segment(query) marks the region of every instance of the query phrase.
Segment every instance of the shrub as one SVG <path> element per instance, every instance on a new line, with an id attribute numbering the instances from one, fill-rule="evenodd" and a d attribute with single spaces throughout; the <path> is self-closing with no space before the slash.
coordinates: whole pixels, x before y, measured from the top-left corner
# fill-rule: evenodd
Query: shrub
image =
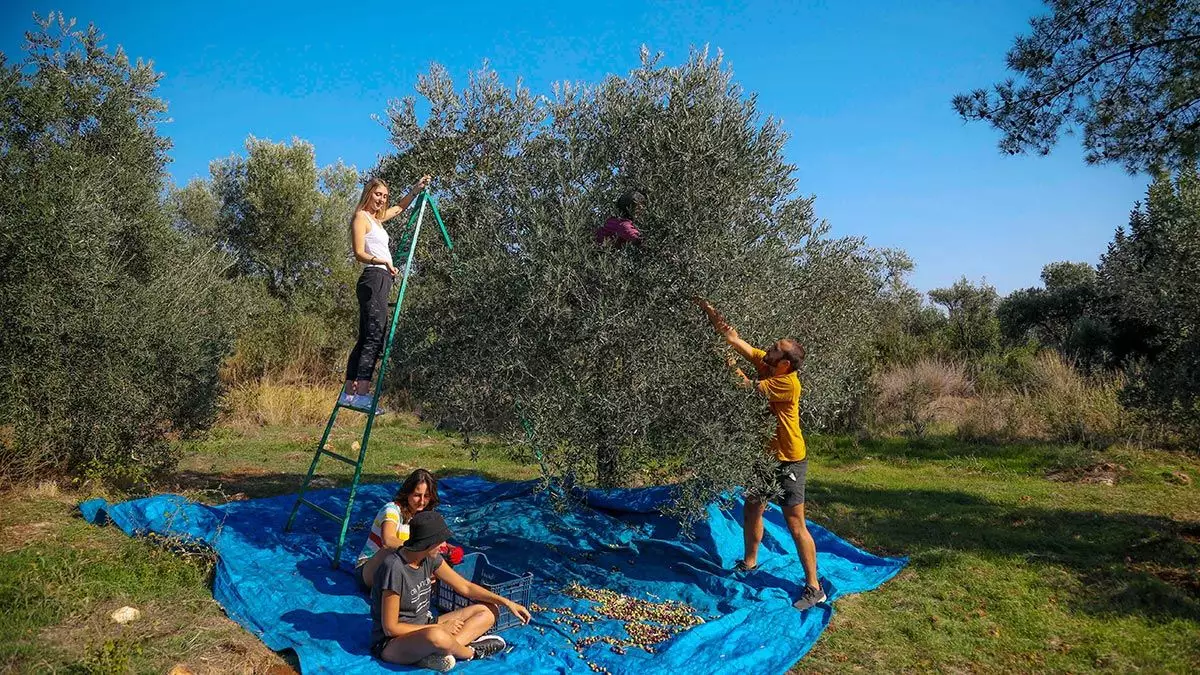
<path id="1" fill-rule="evenodd" d="M 875 377 L 874 422 L 881 430 L 894 430 L 900 427 L 917 436 L 924 435 L 931 424 L 953 417 L 960 406 L 947 399 L 960 400 L 973 394 L 974 386 L 962 364 L 922 358 L 911 366 L 902 366 L 879 374 Z"/>
<path id="2" fill-rule="evenodd" d="M 985 374 L 990 386 L 978 387 L 963 364 L 924 359 L 910 366 L 897 367 L 875 375 L 869 415 L 874 431 L 886 433 L 900 431 L 918 436 L 926 434 L 933 425 L 943 425 L 963 440 L 1001 442 L 1020 440 L 1042 440 L 1099 445 L 1146 436 L 1150 431 L 1119 403 L 1125 379 L 1120 373 L 1083 374 L 1071 361 L 1054 351 L 1044 351 L 1034 356 L 1019 348 L 993 360 L 973 364 L 976 370 Z"/>
<path id="3" fill-rule="evenodd" d="M 1028 399 L 1018 393 L 987 390 L 974 397 L 965 400 L 954 421 L 955 434 L 960 440 L 979 442 L 1002 443 L 1039 438 L 1043 435 L 1043 427 L 1039 419 L 1031 414 Z"/>
<path id="4" fill-rule="evenodd" d="M 348 320 L 339 323 L 319 314 L 291 311 L 268 300 L 268 306 L 250 315 L 251 322 L 238 335 L 233 353 L 222 367 L 222 380 L 230 386 L 253 383 L 261 379 L 297 384 L 328 385 L 342 380 L 345 361 L 353 343 L 355 323 Z"/>
<path id="5" fill-rule="evenodd" d="M 1044 425 L 1044 431 L 1048 438 L 1060 442 L 1106 445 L 1130 433 L 1129 415 L 1118 400 L 1126 379 L 1120 374 L 1104 374 L 1085 376 L 1069 361 L 1055 351 L 1041 353 L 1034 362 L 1033 379 L 1028 395 L 1031 410 Z"/>
<path id="6" fill-rule="evenodd" d="M 1008 392 L 1025 390 L 1033 382 L 1035 363 L 1039 350 L 1038 344 L 1033 341 L 1024 344 L 999 351 L 989 352 L 978 357 L 968 365 L 978 391 Z"/>

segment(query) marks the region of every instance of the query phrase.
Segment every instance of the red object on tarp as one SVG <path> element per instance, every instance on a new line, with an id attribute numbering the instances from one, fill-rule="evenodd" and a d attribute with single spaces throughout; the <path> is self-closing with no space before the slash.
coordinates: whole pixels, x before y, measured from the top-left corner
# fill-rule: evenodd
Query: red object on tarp
<path id="1" fill-rule="evenodd" d="M 452 545 L 448 543 L 443 543 L 439 548 L 439 553 L 452 565 L 456 565 L 462 562 L 464 554 L 464 550 L 461 546 Z"/>

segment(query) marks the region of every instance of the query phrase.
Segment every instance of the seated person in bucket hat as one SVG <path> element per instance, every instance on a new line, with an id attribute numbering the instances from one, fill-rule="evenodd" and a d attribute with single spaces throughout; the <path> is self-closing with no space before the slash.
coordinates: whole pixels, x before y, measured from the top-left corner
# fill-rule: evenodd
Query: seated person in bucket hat
<path id="1" fill-rule="evenodd" d="M 502 605 L 527 624 L 531 614 L 525 607 L 466 580 L 443 561 L 437 549 L 453 535 L 441 515 L 434 511 L 422 511 L 409 520 L 410 537 L 404 544 L 382 560 L 375 574 L 371 590 L 372 625 L 371 654 L 383 661 L 442 671 L 450 670 L 457 661 L 487 657 L 503 650 L 508 646 L 502 637 L 485 634 L 496 622 L 498 615 L 497 606 Z M 431 576 L 476 604 L 433 618 L 431 610 L 433 588 Z"/>

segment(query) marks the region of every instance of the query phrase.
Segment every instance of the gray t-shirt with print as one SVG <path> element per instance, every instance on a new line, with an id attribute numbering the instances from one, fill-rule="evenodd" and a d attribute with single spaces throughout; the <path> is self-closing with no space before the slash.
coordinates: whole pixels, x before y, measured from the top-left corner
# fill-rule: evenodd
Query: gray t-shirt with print
<path id="1" fill-rule="evenodd" d="M 392 591 L 400 596 L 399 621 L 407 623 L 425 625 L 431 621 L 431 577 L 443 561 L 439 554 L 428 556 L 416 569 L 409 565 L 398 551 L 384 558 L 375 574 L 371 593 L 372 627 L 371 643 L 374 644 L 387 636 L 383 628 L 381 615 L 383 591 Z"/>

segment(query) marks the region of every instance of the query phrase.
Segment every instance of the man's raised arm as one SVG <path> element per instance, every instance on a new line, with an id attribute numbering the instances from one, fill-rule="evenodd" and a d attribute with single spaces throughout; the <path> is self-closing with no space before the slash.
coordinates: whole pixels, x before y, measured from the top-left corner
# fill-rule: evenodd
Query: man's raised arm
<path id="1" fill-rule="evenodd" d="M 709 302 L 703 298 L 695 296 L 691 299 L 705 312 L 714 330 L 723 336 L 728 344 L 743 357 L 752 360 L 754 348 L 748 343 L 740 338 L 737 332 Z"/>

